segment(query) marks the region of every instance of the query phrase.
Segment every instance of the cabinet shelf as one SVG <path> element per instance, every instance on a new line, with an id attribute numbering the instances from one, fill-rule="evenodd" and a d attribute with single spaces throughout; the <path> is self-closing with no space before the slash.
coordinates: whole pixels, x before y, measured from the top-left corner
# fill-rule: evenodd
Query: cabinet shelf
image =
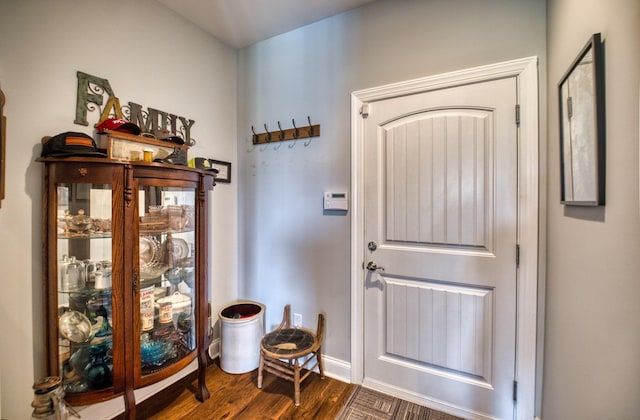
<path id="1" fill-rule="evenodd" d="M 111 294 L 113 288 L 103 288 L 99 289 L 92 287 L 83 287 L 85 288 L 72 289 L 68 289 L 68 290 L 60 288 L 58 289 L 58 293 L 68 294 L 72 296 L 95 296 Z"/>
<path id="2" fill-rule="evenodd" d="M 176 234 L 189 233 L 193 233 L 194 231 L 193 229 L 179 230 L 164 229 L 162 230 L 140 230 L 139 232 L 141 236 L 157 235 Z"/>
<path id="3" fill-rule="evenodd" d="M 61 352 L 61 355 L 63 355 L 63 359 L 67 356 L 65 360 L 69 358 L 69 353 L 70 349 L 78 349 L 85 348 L 89 349 L 94 347 L 103 346 L 112 346 L 113 342 L 113 336 L 106 336 L 92 339 L 86 342 L 80 343 L 73 343 L 68 340 L 61 341 L 60 348 L 65 351 Z"/>
<path id="4" fill-rule="evenodd" d="M 68 240 L 77 239 L 82 239 L 86 240 L 95 239 L 107 239 L 112 238 L 111 233 L 88 233 L 84 234 L 72 233 L 59 233 L 57 236 L 58 239 L 70 239 Z"/>

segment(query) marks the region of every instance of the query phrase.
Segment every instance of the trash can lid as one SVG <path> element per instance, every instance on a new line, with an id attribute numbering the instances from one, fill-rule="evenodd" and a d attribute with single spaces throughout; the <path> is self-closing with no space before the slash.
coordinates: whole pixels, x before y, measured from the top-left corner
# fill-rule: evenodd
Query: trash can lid
<path id="1" fill-rule="evenodd" d="M 261 304 L 252 302 L 242 302 L 235 304 L 231 305 L 224 308 L 220 311 L 220 318 L 238 319 L 242 319 L 251 317 L 260 314 L 263 310 L 264 307 Z"/>

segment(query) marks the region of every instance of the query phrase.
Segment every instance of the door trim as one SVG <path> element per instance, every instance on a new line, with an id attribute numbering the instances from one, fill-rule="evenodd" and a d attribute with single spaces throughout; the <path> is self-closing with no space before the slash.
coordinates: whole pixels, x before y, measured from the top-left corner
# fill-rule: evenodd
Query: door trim
<path id="1" fill-rule="evenodd" d="M 356 91 L 351 94 L 351 148 L 352 152 L 351 171 L 352 208 L 351 217 L 351 329 L 352 333 L 351 358 L 351 383 L 362 384 L 364 377 L 364 271 L 362 267 L 364 251 L 364 122 L 360 113 L 363 105 L 388 98 L 507 77 L 516 77 L 520 115 L 518 159 L 518 217 L 517 239 L 520 246 L 520 256 L 517 276 L 516 377 L 518 384 L 518 398 L 514 417 L 518 419 L 533 419 L 536 409 L 536 379 L 541 380 L 541 373 L 536 372 L 536 344 L 538 313 L 539 258 L 541 249 L 539 239 L 539 144 L 537 56 L 520 59 Z M 459 410 L 440 401 L 427 400 L 428 404 L 434 408 L 449 412 Z M 402 395 L 406 399 L 416 401 L 416 395 Z M 461 412 L 477 419 L 478 413 Z"/>

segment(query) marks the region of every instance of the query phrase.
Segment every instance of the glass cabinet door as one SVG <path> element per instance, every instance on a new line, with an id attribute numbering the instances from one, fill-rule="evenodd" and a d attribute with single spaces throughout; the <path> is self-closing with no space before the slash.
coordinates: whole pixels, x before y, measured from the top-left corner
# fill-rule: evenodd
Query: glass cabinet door
<path id="1" fill-rule="evenodd" d="M 56 229 L 58 330 L 58 352 L 59 370 L 65 393 L 71 395 L 104 390 L 113 386 L 112 254 L 112 184 L 62 183 L 56 185 Z"/>
<path id="2" fill-rule="evenodd" d="M 143 376 L 157 372 L 175 364 L 189 355 L 195 355 L 196 344 L 194 311 L 196 298 L 195 270 L 196 254 L 195 207 L 196 191 L 195 187 L 186 187 L 147 185 L 140 185 L 138 192 L 138 204 L 139 222 L 138 227 L 139 299 L 139 331 L 140 335 L 139 356 L 140 371 Z"/>

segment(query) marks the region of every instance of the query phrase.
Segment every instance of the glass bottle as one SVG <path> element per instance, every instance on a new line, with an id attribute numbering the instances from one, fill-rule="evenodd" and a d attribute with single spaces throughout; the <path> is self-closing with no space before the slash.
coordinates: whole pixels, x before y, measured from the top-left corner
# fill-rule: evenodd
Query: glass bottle
<path id="1" fill-rule="evenodd" d="M 106 343 L 91 347 L 89 352 L 90 354 L 90 361 L 85 370 L 86 377 L 90 384 L 91 388 L 96 389 L 101 389 L 106 388 L 112 385 L 112 364 L 111 357 L 108 355 L 109 345 Z"/>

